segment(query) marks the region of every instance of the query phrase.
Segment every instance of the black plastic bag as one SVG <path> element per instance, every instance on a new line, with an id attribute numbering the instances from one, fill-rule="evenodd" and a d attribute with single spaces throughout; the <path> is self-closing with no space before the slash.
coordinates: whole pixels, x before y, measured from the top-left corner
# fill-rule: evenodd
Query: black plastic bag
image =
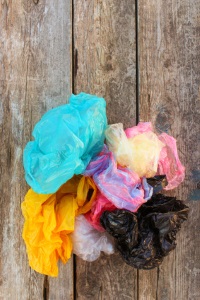
<path id="1" fill-rule="evenodd" d="M 162 189 L 163 191 L 163 188 L 167 186 L 168 182 L 167 183 L 166 175 L 158 175 L 147 179 L 148 184 L 152 186 L 153 188 L 153 194 L 155 194 L 161 191 Z"/>
<path id="2" fill-rule="evenodd" d="M 174 197 L 168 197 L 162 194 L 157 195 L 153 196 L 151 200 L 141 206 L 136 214 L 125 210 L 105 211 L 101 217 L 101 223 L 108 233 L 112 235 L 115 239 L 117 248 L 126 262 L 127 263 L 132 266 L 139 269 L 151 269 L 157 267 L 168 253 L 176 247 L 176 234 L 180 228 L 183 221 L 187 220 L 189 209 L 182 201 L 178 200 Z"/>

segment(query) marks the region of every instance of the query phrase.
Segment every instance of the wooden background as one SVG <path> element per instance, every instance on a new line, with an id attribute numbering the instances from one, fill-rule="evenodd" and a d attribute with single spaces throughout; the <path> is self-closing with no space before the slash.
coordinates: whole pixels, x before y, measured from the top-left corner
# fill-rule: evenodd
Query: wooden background
<path id="1" fill-rule="evenodd" d="M 200 300 L 200 161 L 199 157 L 200 117 L 200 0 L 103 0 L 17 0 L 0 0 L 0 160 L 0 202 L 0 300 L 60 300 L 64 299 L 95 300 L 130 300 Z M 166 132 L 176 137 L 181 159 L 186 167 L 186 180 L 175 192 L 181 200 L 186 200 L 191 209 L 189 219 L 178 236 L 177 249 L 168 256 L 160 267 L 151 271 L 138 271 L 126 265 L 117 254 L 109 257 L 102 255 L 100 259 L 93 263 L 88 263 L 73 257 L 66 266 L 60 265 L 59 277 L 55 279 L 38 274 L 29 268 L 24 244 L 21 236 L 23 221 L 20 206 L 28 187 L 24 179 L 22 163 L 23 148 L 30 139 L 33 126 L 47 110 L 60 104 L 65 103 L 72 92 L 77 93 L 82 91 L 103 96 L 107 102 L 107 111 L 110 123 L 123 122 L 125 127 L 135 124 L 139 120 L 152 121 L 158 132 Z"/>

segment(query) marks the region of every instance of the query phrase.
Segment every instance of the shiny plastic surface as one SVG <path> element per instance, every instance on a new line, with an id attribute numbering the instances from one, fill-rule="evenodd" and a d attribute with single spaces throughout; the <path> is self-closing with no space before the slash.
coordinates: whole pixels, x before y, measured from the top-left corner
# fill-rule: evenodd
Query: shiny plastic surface
<path id="1" fill-rule="evenodd" d="M 149 131 L 143 133 L 139 133 L 133 137 L 127 138 L 127 137 L 123 129 L 123 124 L 119 123 L 108 126 L 106 133 L 106 139 L 109 149 L 109 150 L 113 152 L 118 163 L 122 166 L 128 167 L 133 171 L 137 173 L 139 177 L 151 177 L 155 175 L 157 171 L 160 152 L 164 144 L 160 142 L 157 136 L 153 132 Z"/>
<path id="2" fill-rule="evenodd" d="M 71 178 L 75 174 L 81 174 L 85 169 L 92 157 L 93 157 L 101 151 L 104 141 L 104 132 L 107 126 L 106 109 L 106 104 L 104 99 L 99 97 L 83 93 L 80 93 L 78 96 L 72 95 L 69 100 L 69 104 L 63 105 L 55 108 L 45 113 L 41 119 L 36 125 L 32 134 L 35 140 L 28 143 L 25 148 L 23 159 L 26 180 L 35 192 L 42 194 L 47 194 L 56 192 L 62 184 Z"/>
<path id="3" fill-rule="evenodd" d="M 84 174 L 86 176 L 92 176 L 95 183 L 98 188 L 103 196 L 107 198 L 112 204 L 118 208 L 122 209 L 126 209 L 132 211 L 137 211 L 138 208 L 151 197 L 153 191 L 152 187 L 148 185 L 145 178 L 141 179 L 139 177 L 136 173 L 127 168 L 120 167 L 114 158 L 113 153 L 108 150 L 106 146 L 105 146 L 99 155 L 92 160 L 88 166 Z"/>
<path id="4" fill-rule="evenodd" d="M 28 192 L 22 205 L 22 210 L 25 220 L 23 231 L 23 238 L 26 244 L 29 261 L 30 266 L 35 270 L 40 273 L 52 276 L 58 276 L 58 271 L 57 262 L 60 258 L 65 264 L 71 255 L 72 247 L 71 239 L 69 235 L 74 229 L 75 217 L 81 213 L 85 213 L 89 211 L 96 197 L 97 188 L 91 178 L 80 176 L 75 176 L 63 185 L 61 187 L 55 194 L 37 194 L 31 188 Z"/>
<path id="5" fill-rule="evenodd" d="M 73 233 L 71 235 L 73 243 L 73 250 L 74 254 L 75 254 L 83 259 L 90 262 L 96 260 L 100 255 L 102 251 L 106 253 L 106 254 L 110 254 L 114 253 L 114 245 L 112 237 L 110 237 L 106 232 L 100 233 L 102 232 L 99 232 L 90 225 L 83 215 L 81 215 L 76 218 L 75 225 L 75 229 Z"/>
<path id="6" fill-rule="evenodd" d="M 105 211 L 101 217 L 101 222 L 106 231 L 115 238 L 117 248 L 126 262 L 127 263 L 132 266 L 139 269 L 151 269 L 157 267 L 168 253 L 176 247 L 176 234 L 180 229 L 183 222 L 187 219 L 189 210 L 187 206 L 181 201 L 173 197 L 168 197 L 162 194 L 158 194 L 153 196 L 151 200 L 141 206 L 136 214 L 130 212 L 126 210 L 116 210 L 111 212 Z"/>
<path id="7" fill-rule="evenodd" d="M 148 178 L 157 175 L 166 175 L 168 184 L 164 189 L 169 190 L 175 188 L 184 180 L 185 174 L 185 167 L 182 165 L 178 156 L 176 141 L 173 137 L 165 133 L 158 135 L 154 134 L 151 122 L 141 122 L 136 126 L 123 130 L 123 126 L 122 123 L 110 125 L 106 131 L 106 140 L 110 150 L 113 151 L 115 157 L 120 165 L 128 167 L 132 170 L 137 173 L 139 177 L 144 176 Z"/>

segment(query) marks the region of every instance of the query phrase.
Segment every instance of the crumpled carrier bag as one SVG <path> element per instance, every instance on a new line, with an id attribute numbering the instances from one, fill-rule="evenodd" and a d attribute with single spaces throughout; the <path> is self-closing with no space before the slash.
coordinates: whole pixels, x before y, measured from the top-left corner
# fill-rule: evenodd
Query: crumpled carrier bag
<path id="1" fill-rule="evenodd" d="M 151 186 L 152 186 L 153 190 L 153 194 L 156 194 L 162 191 L 168 184 L 166 177 L 166 175 L 157 175 L 153 177 L 147 179 L 148 184 Z"/>
<path id="2" fill-rule="evenodd" d="M 73 253 L 80 257 L 81 258 L 86 261 L 92 262 L 99 258 L 99 257 L 102 251 L 103 252 L 110 255 L 114 253 L 114 243 L 112 237 L 111 237 L 105 232 L 100 232 L 95 229 L 89 223 L 84 216 L 85 215 L 81 215 L 77 217 L 76 218 L 75 225 L 75 229 L 71 236 L 73 244 Z"/>
<path id="3" fill-rule="evenodd" d="M 83 93 L 77 95 L 72 95 L 69 100 L 69 104 L 63 105 L 50 110 L 42 116 L 41 120 L 36 124 L 32 134 L 35 141 L 29 141 L 25 148 L 23 159 L 26 181 L 32 188 L 36 192 L 40 194 L 48 194 L 56 192 L 60 186 L 75 175 L 81 174 L 85 169 L 92 157 L 99 153 L 103 146 L 105 136 L 104 132 L 107 126 L 106 109 L 106 103 L 104 99 L 99 97 Z"/>
<path id="4" fill-rule="evenodd" d="M 123 130 L 123 124 L 111 124 L 106 130 L 106 141 L 110 151 L 112 151 L 118 163 L 122 166 L 128 167 L 133 171 L 137 173 L 140 178 L 144 176 L 148 178 L 157 175 L 166 175 L 168 185 L 164 188 L 167 190 L 175 188 L 184 180 L 185 170 L 179 159 L 177 151 L 176 140 L 172 137 L 165 133 L 157 136 L 153 131 L 151 123 L 145 122 L 141 122 L 136 126 Z"/>
<path id="5" fill-rule="evenodd" d="M 52 276 L 58 276 L 58 271 L 57 262 L 60 258 L 64 264 L 67 262 L 71 255 L 72 249 L 72 243 L 69 234 L 74 231 L 75 217 L 81 213 L 85 213 L 89 211 L 96 197 L 97 189 L 92 179 L 88 177 L 79 176 L 75 176 L 67 182 L 54 194 L 37 194 L 31 188 L 28 192 L 22 205 L 22 210 L 25 220 L 23 231 L 23 238 L 25 242 L 30 266 L 37 272 Z"/>
<path id="6" fill-rule="evenodd" d="M 136 214 L 133 213 L 126 210 L 105 211 L 101 217 L 101 223 L 108 233 L 115 238 L 116 247 L 121 254 L 126 263 L 138 269 L 151 269 L 159 266 L 165 256 L 176 247 L 176 234 L 180 229 L 183 222 L 187 219 L 188 215 L 189 209 L 182 201 L 178 200 L 174 197 L 168 197 L 162 194 L 156 194 L 146 203 L 141 206 Z"/>
<path id="7" fill-rule="evenodd" d="M 166 146 L 162 148 L 158 164 L 158 172 L 156 172 L 160 175 L 165 173 L 167 178 L 168 184 L 164 189 L 169 190 L 173 189 L 179 185 L 184 180 L 185 176 L 185 168 L 181 163 L 178 154 L 177 149 L 176 142 L 175 138 L 172 137 L 165 133 L 162 133 L 159 137 L 160 142 L 161 140 L 165 145 Z"/>
<path id="8" fill-rule="evenodd" d="M 106 211 L 112 211 L 118 208 L 115 207 L 111 201 L 110 201 L 104 196 L 99 192 L 98 191 L 96 199 L 93 203 L 91 207 L 91 210 L 84 215 L 88 222 L 97 230 L 101 232 L 104 232 L 105 230 L 102 226 L 100 222 L 100 218 L 103 212 Z"/>
<path id="9" fill-rule="evenodd" d="M 113 152 L 118 163 L 122 166 L 128 167 L 133 171 L 137 173 L 139 177 L 151 177 L 155 175 L 157 171 L 158 163 L 160 152 L 164 144 L 160 142 L 157 136 L 152 132 L 148 131 L 134 136 L 128 139 L 123 129 L 123 123 L 109 125 L 106 131 L 106 141 L 108 145 L 109 150 Z"/>
<path id="10" fill-rule="evenodd" d="M 138 175 L 134 172 L 127 168 L 124 168 L 117 164 L 112 152 L 111 153 L 108 149 L 105 145 L 103 149 L 99 155 L 92 159 L 84 173 L 85 176 L 92 176 L 93 179 L 97 187 L 103 196 L 107 198 L 112 204 L 118 208 L 122 209 L 126 209 L 134 212 L 144 203 L 151 198 L 153 192 L 153 188 L 148 184 L 145 178 L 140 179 Z"/>

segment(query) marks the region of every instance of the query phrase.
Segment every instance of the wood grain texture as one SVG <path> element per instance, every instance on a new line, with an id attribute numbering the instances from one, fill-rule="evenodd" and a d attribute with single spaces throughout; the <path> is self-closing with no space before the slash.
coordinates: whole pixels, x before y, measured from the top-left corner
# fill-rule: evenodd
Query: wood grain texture
<path id="1" fill-rule="evenodd" d="M 135 63 L 135 11 L 134 2 L 117 0 L 116 1 L 84 0 L 74 0 L 74 31 L 75 63 L 74 69 L 75 81 L 75 92 L 78 93 L 82 91 L 99 95 L 105 97 L 107 104 L 107 112 L 109 123 L 123 122 L 126 127 L 135 124 L 135 84 L 136 80 Z M 76 281 L 77 299 L 106 299 L 137 299 L 137 271 L 126 265 L 118 255 L 108 256 L 102 255 L 96 262 L 90 263 L 83 262 L 81 259 L 77 259 L 76 266 Z"/>
<path id="2" fill-rule="evenodd" d="M 140 64 L 140 120 L 148 121 L 152 120 L 156 130 L 159 132 L 163 131 L 173 135 L 177 139 L 177 143 L 181 160 L 186 167 L 186 178 L 184 183 L 172 193 L 187 201 L 191 209 L 188 222 L 183 227 L 178 235 L 176 251 L 167 257 L 162 265 L 157 271 L 151 271 L 154 279 L 156 290 L 152 288 L 152 278 L 149 273 L 139 272 L 139 299 L 187 300 L 200 299 L 200 241 L 199 230 L 200 208 L 200 180 L 199 157 L 200 91 L 200 61 L 199 57 L 200 39 L 200 1 L 179 0 L 175 1 L 141 0 L 139 4 L 139 42 Z"/>
<path id="3" fill-rule="evenodd" d="M 186 180 L 175 193 L 180 199 L 187 200 L 191 210 L 189 220 L 178 235 L 178 244 L 176 250 L 170 254 L 159 268 L 151 271 L 137 271 L 126 265 L 117 254 L 109 257 L 103 254 L 95 263 L 85 263 L 80 259 L 76 259 L 76 282 L 77 296 L 73 295 L 73 258 L 66 266 L 60 265 L 60 273 L 57 279 L 49 278 L 36 273 L 29 268 L 25 247 L 21 235 L 23 223 L 20 206 L 28 187 L 25 182 L 22 165 L 22 152 L 25 145 L 30 139 L 33 127 L 44 112 L 53 107 L 66 102 L 72 88 L 72 46 L 71 1 L 1 0 L 0 5 L 0 147 L 0 168 L 1 172 L 0 187 L 1 194 L 0 229 L 0 299 L 31 300 L 49 299 L 53 300 L 72 299 L 96 299 L 179 300 L 200 300 L 200 239 L 199 235 L 200 197 L 199 135 L 200 113 L 200 60 L 199 56 L 200 42 L 200 0 L 160 0 L 139 0 L 139 13 L 140 95 L 140 120 L 147 121 L 152 120 L 157 132 L 168 132 L 177 138 L 179 151 L 181 159 L 186 166 Z M 107 101 L 108 123 L 123 122 L 126 128 L 136 123 L 135 96 L 136 92 L 135 51 L 135 6 L 133 1 L 74 0 L 74 89 L 76 93 L 83 91 L 103 96 Z"/>
<path id="4" fill-rule="evenodd" d="M 20 205 L 28 188 L 25 182 L 22 164 L 22 152 L 25 145 L 31 138 L 31 132 L 35 123 L 39 120 L 43 113 L 54 106 L 65 103 L 71 91 L 71 6 L 70 1 L 24 1 L 1 0 L 0 5 L 0 121 L 0 134 L 1 146 L 0 150 L 1 164 L 1 201 L 0 220 L 1 224 L 0 239 L 0 299 L 28 300 L 26 299 L 36 300 L 45 299 L 48 293 L 49 299 L 70 299 L 73 292 L 73 283 L 67 277 L 73 278 L 73 268 L 72 261 L 65 267 L 58 281 L 52 279 L 48 282 L 47 278 L 33 271 L 29 267 L 24 243 L 21 237 L 23 222 Z M 43 287 L 49 285 L 49 290 Z M 57 295 L 58 288 L 61 296 Z"/>
<path id="5" fill-rule="evenodd" d="M 137 299 L 137 280 L 136 271 L 132 267 L 128 266 L 123 262 L 121 257 L 117 254 L 113 254 L 112 256 L 108 256 L 103 253 L 100 258 L 93 262 L 89 263 L 85 262 L 79 258 L 77 258 L 76 263 L 77 276 L 76 277 L 76 299 L 81 299 L 85 300 L 92 299 L 114 299 Z"/>
<path id="6" fill-rule="evenodd" d="M 114 1 L 110 0 L 103 1 L 99 0 L 74 0 L 74 42 L 76 63 L 75 64 L 75 92 L 78 93 L 82 91 L 99 95 L 105 97 L 107 104 L 107 113 L 109 123 L 113 123 L 122 122 L 125 127 L 135 124 L 135 88 L 136 84 L 135 59 L 135 8 L 134 3 L 130 0 L 123 2 L 119 0 Z"/>
<path id="7" fill-rule="evenodd" d="M 53 278 L 49 277 L 48 282 L 47 292 L 47 296 L 46 300 L 73 300 L 74 298 L 74 284 L 73 261 L 73 256 L 67 263 L 65 266 L 62 262 L 59 262 L 59 274 L 57 278 Z"/>

